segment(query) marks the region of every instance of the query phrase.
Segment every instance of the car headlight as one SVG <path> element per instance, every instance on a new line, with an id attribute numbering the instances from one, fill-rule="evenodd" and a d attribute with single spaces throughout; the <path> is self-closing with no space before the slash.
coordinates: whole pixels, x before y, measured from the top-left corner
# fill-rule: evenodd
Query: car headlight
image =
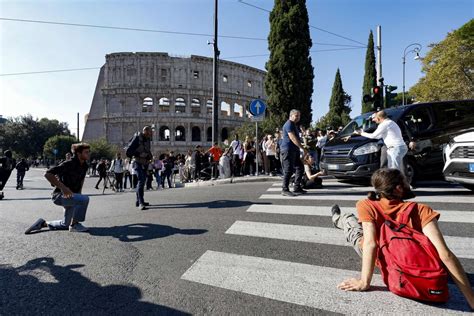
<path id="1" fill-rule="evenodd" d="M 368 143 L 354 150 L 353 154 L 356 155 L 364 155 L 374 153 L 378 151 L 379 151 L 379 146 L 375 143 Z"/>

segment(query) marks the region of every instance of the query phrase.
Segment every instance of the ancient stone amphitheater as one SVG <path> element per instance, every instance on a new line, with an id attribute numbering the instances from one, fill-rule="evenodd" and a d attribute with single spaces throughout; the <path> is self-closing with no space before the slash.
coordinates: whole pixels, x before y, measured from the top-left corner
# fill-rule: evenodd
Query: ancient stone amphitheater
<path id="1" fill-rule="evenodd" d="M 138 53 L 114 53 L 106 55 L 106 62 L 100 71 L 91 107 L 86 119 L 83 141 L 105 138 L 108 142 L 123 148 L 134 133 L 146 125 L 154 126 L 153 152 L 157 154 L 172 150 L 183 153 L 197 145 L 206 147 L 211 145 L 212 133 L 212 92 L 213 82 L 212 59 L 194 55 L 188 58 L 170 56 L 166 53 L 136 52 Z M 263 83 L 265 75 L 264 71 L 237 63 L 221 60 L 219 64 L 219 141 L 231 140 L 233 130 L 249 120 L 247 109 L 249 103 L 252 99 L 259 98 L 265 99 Z"/>

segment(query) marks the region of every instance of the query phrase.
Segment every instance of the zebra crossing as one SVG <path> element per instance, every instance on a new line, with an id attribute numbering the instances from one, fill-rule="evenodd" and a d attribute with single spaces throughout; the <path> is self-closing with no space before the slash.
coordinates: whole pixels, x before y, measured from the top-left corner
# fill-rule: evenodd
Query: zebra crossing
<path id="1" fill-rule="evenodd" d="M 462 295 L 454 285 L 450 284 L 451 300 L 442 306 L 429 305 L 398 297 L 387 291 L 379 275 L 374 276 L 370 293 L 345 292 L 337 289 L 336 285 L 345 279 L 359 275 L 360 265 L 350 270 L 327 266 L 276 259 L 222 251 L 208 250 L 182 275 L 181 279 L 205 285 L 318 309 L 325 311 L 347 314 L 431 314 L 435 315 L 464 314 L 469 309 Z M 330 222 L 330 206 L 310 205 L 314 201 L 356 201 L 364 197 L 368 187 L 354 187 L 340 183 L 333 182 L 324 189 L 311 190 L 308 194 L 296 197 L 289 197 L 293 202 L 288 203 L 280 193 L 280 183 L 275 183 L 260 196 L 259 200 L 272 203 L 254 203 L 245 212 L 269 217 L 270 222 L 260 221 L 236 220 L 225 232 L 226 236 L 241 236 L 254 239 L 256 245 L 263 244 L 263 240 L 282 241 L 336 247 L 347 246 L 341 231 L 334 228 L 276 223 L 270 221 L 277 216 L 291 217 L 295 216 L 320 217 Z M 443 196 L 425 195 L 420 193 L 417 201 L 429 203 L 440 201 L 451 203 L 454 209 L 457 203 L 469 204 L 469 209 L 463 211 L 447 209 L 441 211 L 440 221 L 454 225 L 458 223 L 474 224 L 474 197 L 466 194 L 463 188 L 429 188 L 430 192 L 443 192 Z M 461 259 L 474 260 L 474 238 L 458 236 L 445 236 L 446 241 L 451 250 Z M 355 212 L 353 207 L 341 207 L 342 212 Z"/>

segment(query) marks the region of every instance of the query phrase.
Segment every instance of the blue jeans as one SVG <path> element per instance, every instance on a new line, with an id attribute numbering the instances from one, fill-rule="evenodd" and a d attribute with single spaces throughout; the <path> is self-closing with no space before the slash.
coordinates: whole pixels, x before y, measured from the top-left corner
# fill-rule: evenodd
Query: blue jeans
<path id="1" fill-rule="evenodd" d="M 155 173 L 155 177 L 157 185 L 157 190 L 162 184 L 161 180 L 161 175 L 159 170 L 156 170 Z"/>
<path id="2" fill-rule="evenodd" d="M 294 171 L 295 173 L 294 190 L 298 190 L 302 188 L 301 184 L 303 173 L 304 166 L 300 158 L 300 154 L 299 150 L 297 151 L 281 151 L 281 159 L 283 172 L 283 176 L 282 191 L 289 191 L 289 183 Z"/>
<path id="3" fill-rule="evenodd" d="M 404 143 L 403 145 L 394 147 L 388 147 L 387 150 L 387 154 L 388 168 L 398 169 L 399 170 L 404 174 L 403 159 L 406 154 L 408 150 L 407 146 Z"/>
<path id="4" fill-rule="evenodd" d="M 58 194 L 54 194 L 52 199 L 54 204 L 59 205 L 64 207 L 64 218 L 61 220 L 57 220 L 48 222 L 49 228 L 55 230 L 63 230 L 68 229 L 72 222 L 80 222 L 84 221 L 88 206 L 89 202 L 89 197 L 78 193 L 74 193 L 72 197 L 67 199 L 62 197 L 62 193 Z"/>
<path id="5" fill-rule="evenodd" d="M 138 184 L 136 188 L 136 197 L 137 197 L 136 201 L 137 201 L 139 205 L 143 205 L 145 203 L 144 198 L 144 188 L 146 183 L 147 177 L 147 165 L 143 165 L 139 163 L 135 162 L 133 167 L 136 173 L 138 180 Z"/>

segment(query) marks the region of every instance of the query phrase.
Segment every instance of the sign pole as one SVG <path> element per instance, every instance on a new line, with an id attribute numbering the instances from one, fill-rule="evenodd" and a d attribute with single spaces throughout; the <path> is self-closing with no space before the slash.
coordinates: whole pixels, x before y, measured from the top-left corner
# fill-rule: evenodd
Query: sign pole
<path id="1" fill-rule="evenodd" d="M 259 149 L 258 142 L 258 123 L 256 120 L 256 129 L 255 146 L 256 151 L 255 153 L 256 165 L 256 169 L 255 173 L 257 177 L 258 175 L 258 153 Z"/>

